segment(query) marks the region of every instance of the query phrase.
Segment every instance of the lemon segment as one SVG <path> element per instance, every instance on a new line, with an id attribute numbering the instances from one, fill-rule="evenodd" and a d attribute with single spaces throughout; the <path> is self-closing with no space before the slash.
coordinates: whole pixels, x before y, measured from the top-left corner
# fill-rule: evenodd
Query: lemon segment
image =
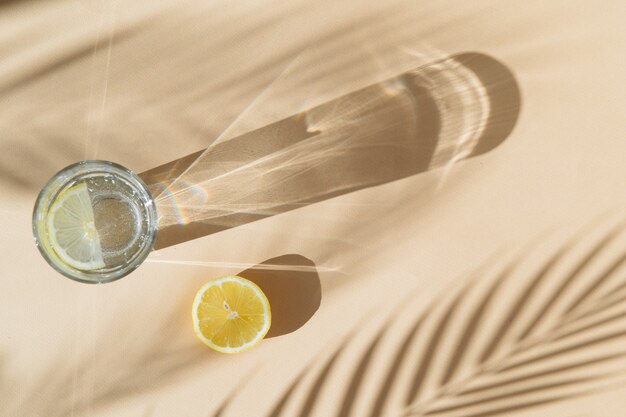
<path id="1" fill-rule="evenodd" d="M 80 270 L 93 270 L 105 267 L 99 237 L 95 225 L 95 219 L 87 185 L 81 183 L 62 192 L 56 199 L 50 209 L 47 219 L 47 229 L 51 245 L 54 251 L 64 263 Z"/>
<path id="2" fill-rule="evenodd" d="M 271 312 L 269 302 L 259 287 L 249 280 L 236 276 L 228 276 L 211 281 L 200 288 L 194 300 L 192 313 L 195 332 L 202 342 L 214 350 L 225 353 L 237 353 L 247 350 L 261 341 L 267 333 L 271 324 Z"/>

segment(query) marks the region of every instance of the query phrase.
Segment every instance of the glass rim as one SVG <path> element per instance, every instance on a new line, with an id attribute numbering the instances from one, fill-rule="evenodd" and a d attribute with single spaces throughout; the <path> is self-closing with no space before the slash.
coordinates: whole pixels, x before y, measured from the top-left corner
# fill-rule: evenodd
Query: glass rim
<path id="1" fill-rule="evenodd" d="M 93 284 L 108 283 L 119 279 L 129 274 L 142 264 L 152 250 L 156 240 L 158 219 L 154 200 L 146 184 L 139 176 L 129 169 L 114 162 L 103 160 L 84 160 L 69 165 L 60 170 L 51 177 L 41 190 L 35 201 L 32 217 L 32 228 L 34 241 L 39 251 L 48 264 L 55 270 L 66 277 L 79 282 Z M 46 238 L 42 238 L 42 233 L 40 229 L 49 209 L 50 204 L 67 185 L 71 181 L 82 175 L 97 172 L 104 172 L 118 176 L 131 183 L 132 187 L 141 194 L 140 199 L 149 202 L 144 205 L 148 218 L 148 229 L 143 231 L 147 237 L 140 249 L 136 252 L 126 265 L 114 270 L 100 273 L 96 271 L 86 271 L 73 267 L 51 255 L 50 250 L 41 244 Z"/>

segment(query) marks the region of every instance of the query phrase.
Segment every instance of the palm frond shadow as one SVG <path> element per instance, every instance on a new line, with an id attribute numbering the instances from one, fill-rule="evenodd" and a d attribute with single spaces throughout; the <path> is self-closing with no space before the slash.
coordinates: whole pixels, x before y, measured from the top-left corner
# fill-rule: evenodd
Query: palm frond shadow
<path id="1" fill-rule="evenodd" d="M 343 395 L 334 408 L 334 417 L 364 415 L 354 410 L 368 410 L 367 417 L 388 416 L 444 416 L 483 417 L 507 414 L 574 398 L 615 387 L 616 381 L 626 380 L 626 348 L 620 347 L 626 340 L 626 268 L 626 248 L 624 244 L 624 226 L 619 224 L 589 243 L 589 230 L 582 231 L 533 269 L 534 273 L 519 272 L 521 261 L 534 261 L 538 253 L 534 252 L 515 258 L 494 277 L 474 276 L 470 283 L 451 295 L 444 295 L 419 315 L 403 332 L 389 351 L 382 351 L 381 344 L 392 323 L 393 317 L 375 333 L 364 347 L 359 348 L 356 361 L 348 339 L 320 365 L 304 371 L 287 389 L 266 416 L 271 417 L 297 416 L 306 417 L 315 415 L 316 405 L 328 406 L 322 392 L 325 385 L 342 386 Z M 343 361 L 350 358 L 355 364 L 348 368 Z M 305 378 L 312 370 L 318 373 L 316 377 Z M 574 250 L 584 244 L 582 255 Z"/>
<path id="2" fill-rule="evenodd" d="M 191 369 L 213 358 L 203 349 L 197 349 L 196 345 L 167 350 L 168 343 L 177 337 L 180 330 L 179 317 L 175 314 L 170 314 L 171 319 L 165 322 L 154 332 L 153 341 L 135 353 L 131 351 L 125 351 L 123 343 L 119 348 L 109 352 L 98 350 L 98 357 L 87 354 L 74 364 L 61 358 L 53 363 L 37 377 L 36 384 L 28 389 L 27 397 L 6 402 L 0 411 L 0 416 L 27 415 L 45 415 L 49 417 L 63 417 L 71 415 L 87 415 L 93 410 L 131 398 L 175 381 Z M 118 363 L 121 356 L 125 356 L 127 365 L 121 369 L 117 367 L 102 368 L 102 363 Z M 107 333 L 107 337 L 113 337 L 117 334 L 133 334 L 118 327 L 111 333 Z M 79 381 L 93 386 L 91 388 L 77 385 L 77 377 Z M 120 319 L 118 323 L 128 323 L 128 320 Z M 91 374 L 93 381 L 88 381 Z"/>

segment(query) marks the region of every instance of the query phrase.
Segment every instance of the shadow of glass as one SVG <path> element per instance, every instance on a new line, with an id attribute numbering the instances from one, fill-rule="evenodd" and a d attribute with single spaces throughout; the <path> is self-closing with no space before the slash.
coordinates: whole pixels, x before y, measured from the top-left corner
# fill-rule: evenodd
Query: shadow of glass
<path id="1" fill-rule="evenodd" d="M 0 6 L 4 6 L 13 4 L 18 3 L 22 3 L 27 1 L 29 0 L 0 0 Z"/>
<path id="2" fill-rule="evenodd" d="M 481 53 L 464 53 L 444 59 L 343 96 L 290 117 L 147 171 L 140 174 L 155 197 L 159 214 L 159 229 L 155 250 L 170 246 L 351 192 L 397 180 L 456 163 L 461 160 L 488 152 L 507 139 L 517 120 L 521 103 L 519 88 L 511 71 L 497 60 Z"/>
<path id="3" fill-rule="evenodd" d="M 314 264 L 311 260 L 299 255 L 290 254 L 270 259 L 256 266 L 241 272 L 239 275 L 256 283 L 263 291 L 269 300 L 272 312 L 272 324 L 266 336 L 268 338 L 284 335 L 292 332 L 303 326 L 319 308 L 321 301 L 321 284 Z"/>

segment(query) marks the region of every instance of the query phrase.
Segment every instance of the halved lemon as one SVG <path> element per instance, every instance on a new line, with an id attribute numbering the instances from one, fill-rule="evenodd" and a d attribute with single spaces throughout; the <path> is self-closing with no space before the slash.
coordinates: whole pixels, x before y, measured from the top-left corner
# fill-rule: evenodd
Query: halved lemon
<path id="1" fill-rule="evenodd" d="M 95 219 L 87 185 L 83 182 L 62 192 L 54 201 L 47 216 L 47 227 L 50 243 L 54 251 L 64 263 L 81 270 L 90 270 L 99 269 L 105 266 L 102 253 L 99 236 L 95 226 Z"/>
<path id="2" fill-rule="evenodd" d="M 214 350 L 225 353 L 237 353 L 247 350 L 261 341 L 267 333 L 271 324 L 271 312 L 269 302 L 260 288 L 252 282 L 239 276 L 228 276 L 208 282 L 200 288 L 194 299 L 192 314 L 194 327 L 196 334 L 201 341 Z"/>

